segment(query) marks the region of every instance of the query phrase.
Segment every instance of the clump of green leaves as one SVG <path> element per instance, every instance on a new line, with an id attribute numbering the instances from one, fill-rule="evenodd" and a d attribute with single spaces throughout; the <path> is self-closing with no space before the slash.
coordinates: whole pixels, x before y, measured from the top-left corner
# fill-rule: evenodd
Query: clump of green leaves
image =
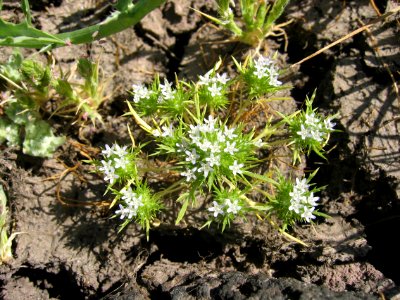
<path id="1" fill-rule="evenodd" d="M 0 77 L 6 84 L 8 92 L 3 94 L 3 98 L 1 103 L 4 113 L 0 118 L 0 144 L 6 141 L 11 146 L 22 146 L 23 152 L 30 155 L 42 157 L 50 157 L 59 146 L 64 143 L 66 137 L 55 137 L 49 124 L 43 120 L 43 115 L 56 115 L 84 122 L 88 119 L 94 123 L 102 120 L 98 111 L 99 107 L 107 98 L 104 91 L 106 84 L 99 71 L 99 62 L 94 63 L 86 59 L 80 59 L 77 64 L 78 75 L 70 72 L 57 74 L 50 63 L 44 64 L 33 58 L 24 59 L 20 52 L 16 51 L 9 59 L 7 63 L 0 65 Z M 50 111 L 50 103 L 57 108 Z"/>
<path id="2" fill-rule="evenodd" d="M 280 171 L 269 170 L 260 174 L 259 150 L 264 149 L 271 153 L 269 160 L 272 165 L 273 153 L 280 147 L 286 147 L 291 151 L 292 159 L 296 164 L 299 156 L 316 150 L 322 155 L 327 136 L 322 140 L 310 137 L 298 144 L 299 137 L 294 126 L 308 124 L 307 114 L 316 113 L 311 99 L 306 101 L 306 111 L 299 111 L 290 115 L 275 112 L 269 116 L 263 126 L 250 126 L 246 117 L 259 105 L 268 106 L 268 102 L 286 98 L 274 96 L 277 91 L 290 88 L 283 85 L 279 78 L 280 72 L 273 57 L 249 57 L 241 64 L 235 61 L 237 73 L 233 76 L 218 72 L 221 62 L 195 82 L 177 81 L 175 85 L 165 80 L 162 84 L 157 76 L 152 85 L 134 84 L 132 90 L 133 101 L 128 102 L 129 113 L 148 134 L 151 141 L 155 146 L 145 152 L 143 145 L 134 146 L 128 151 L 126 146 L 106 146 L 101 160 L 96 163 L 108 184 L 109 189 L 116 195 L 113 205 L 118 204 L 120 208 L 114 213 L 124 220 L 123 227 L 131 221 L 144 222 L 139 217 L 143 198 L 153 204 L 149 220 L 145 227 L 148 235 L 150 220 L 159 220 L 155 217 L 170 199 L 174 199 L 182 204 L 176 219 L 176 224 L 183 220 L 190 204 L 194 206 L 202 204 L 209 216 L 204 226 L 217 222 L 223 230 L 238 218 L 246 218 L 250 215 L 255 215 L 259 218 L 269 220 L 272 225 L 280 224 L 279 230 L 289 237 L 285 231 L 297 221 L 310 222 L 320 214 L 316 208 L 318 197 L 314 195 L 320 189 L 313 187 L 310 181 L 315 173 L 307 179 L 292 176 L 283 177 Z M 160 191 L 152 191 L 153 197 L 149 196 L 150 187 L 141 195 L 141 187 L 146 185 L 150 174 L 157 174 L 157 180 L 172 182 L 170 186 Z M 324 118 L 318 115 L 322 124 L 330 124 L 332 117 Z M 331 125 L 323 127 L 326 134 L 334 130 Z M 154 161 L 164 161 L 161 169 Z M 316 147 L 318 141 L 321 147 Z"/>
<path id="3" fill-rule="evenodd" d="M 235 1 L 229 0 L 217 0 L 218 10 L 218 17 L 214 17 L 204 13 L 199 12 L 220 26 L 232 32 L 235 38 L 239 41 L 254 47 L 258 47 L 265 38 L 271 35 L 275 35 L 276 31 L 283 33 L 282 29 L 278 26 L 275 25 L 276 20 L 281 16 L 289 0 L 275 0 L 273 4 L 269 5 L 267 0 L 240 0 L 239 5 L 240 17 L 236 18 L 232 8 L 235 7 Z"/>
<path id="4" fill-rule="evenodd" d="M 0 144 L 6 142 L 7 142 L 9 146 L 22 146 L 23 153 L 30 155 L 40 157 L 51 157 L 56 149 L 65 142 L 65 137 L 55 137 L 50 125 L 41 118 L 34 101 L 30 98 L 24 97 L 17 99 L 5 94 L 3 102 L 6 106 L 4 115 L 0 117 Z"/>

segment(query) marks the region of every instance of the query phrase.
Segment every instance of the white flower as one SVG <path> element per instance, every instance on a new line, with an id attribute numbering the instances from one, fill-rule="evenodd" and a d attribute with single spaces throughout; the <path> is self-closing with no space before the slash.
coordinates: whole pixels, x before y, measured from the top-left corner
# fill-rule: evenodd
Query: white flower
<path id="1" fill-rule="evenodd" d="M 137 103 L 142 99 L 148 99 L 151 95 L 153 92 L 143 85 L 132 84 L 132 88 L 134 95 L 134 99 L 132 100 L 136 103 Z"/>
<path id="2" fill-rule="evenodd" d="M 272 64 L 273 62 L 270 58 L 262 56 L 260 56 L 254 63 L 255 70 L 254 75 L 256 75 L 258 79 L 269 76 L 269 70 L 274 67 L 273 66 Z"/>
<path id="3" fill-rule="evenodd" d="M 300 213 L 300 209 L 304 208 L 302 207 L 304 206 L 300 203 L 296 201 L 291 201 L 291 205 L 289 206 L 289 210 L 293 211 L 298 214 Z"/>
<path id="4" fill-rule="evenodd" d="M 257 65 L 264 67 L 268 67 L 272 65 L 273 65 L 274 61 L 271 58 L 263 56 L 259 56 L 257 62 L 256 60 L 256 65 Z"/>
<path id="5" fill-rule="evenodd" d="M 274 66 L 270 66 L 267 70 L 267 71 L 269 75 L 269 80 L 270 80 L 269 84 L 276 87 L 281 85 L 283 83 L 278 80 L 279 74 L 275 67 Z"/>
<path id="6" fill-rule="evenodd" d="M 128 154 L 127 150 L 127 146 L 124 146 L 122 147 L 116 144 L 115 145 L 114 154 L 120 157 L 123 157 L 127 155 Z"/>
<path id="7" fill-rule="evenodd" d="M 175 95 L 175 91 L 172 88 L 172 84 L 167 81 L 169 80 L 165 79 L 164 82 L 164 84 L 160 84 L 160 88 L 163 99 L 158 99 L 161 100 L 168 100 L 173 99 Z"/>
<path id="8" fill-rule="evenodd" d="M 197 149 L 192 149 L 192 151 L 186 150 L 185 152 L 186 156 L 187 154 L 186 161 L 190 161 L 192 164 L 196 164 L 197 159 L 200 157 L 197 153 L 196 150 Z"/>
<path id="9" fill-rule="evenodd" d="M 212 152 L 211 155 L 205 159 L 209 164 L 212 168 L 214 166 L 219 166 L 220 164 L 220 156 L 218 155 L 214 155 Z"/>
<path id="10" fill-rule="evenodd" d="M 185 151 L 185 150 L 187 147 L 187 143 L 186 141 L 182 141 L 182 144 L 176 143 L 177 151 L 177 152 L 181 152 Z"/>
<path id="11" fill-rule="evenodd" d="M 234 133 L 235 129 L 236 128 L 232 128 L 228 129 L 226 126 L 224 130 L 225 136 L 229 139 L 234 139 L 234 138 L 238 136 Z"/>
<path id="12" fill-rule="evenodd" d="M 105 149 L 101 151 L 102 155 L 105 157 L 109 158 L 114 152 L 114 145 L 113 145 L 110 147 L 107 143 L 105 146 Z"/>
<path id="13" fill-rule="evenodd" d="M 207 124 L 210 129 L 214 129 L 215 127 L 215 125 L 217 121 L 217 119 L 213 119 L 215 118 L 211 115 L 210 116 L 209 114 L 208 119 L 204 119 L 205 124 Z"/>
<path id="14" fill-rule="evenodd" d="M 209 91 L 212 97 L 219 96 L 221 95 L 221 90 L 222 88 L 215 83 L 212 84 L 212 85 L 208 87 L 208 91 Z"/>
<path id="15" fill-rule="evenodd" d="M 210 141 L 208 139 L 204 139 L 203 142 L 202 142 L 198 144 L 199 148 L 203 151 L 207 151 L 212 145 Z"/>
<path id="16" fill-rule="evenodd" d="M 161 135 L 161 131 L 158 129 L 154 129 L 152 132 L 152 134 L 156 137 L 162 136 Z"/>
<path id="17" fill-rule="evenodd" d="M 310 131 L 311 133 L 311 138 L 319 142 L 322 142 L 324 134 L 324 132 L 320 131 L 316 128 L 313 128 L 315 129 Z"/>
<path id="18" fill-rule="evenodd" d="M 129 160 L 126 156 L 124 157 L 119 157 L 114 159 L 114 164 L 115 168 L 121 168 L 125 169 L 125 166 L 129 164 Z"/>
<path id="19" fill-rule="evenodd" d="M 103 161 L 100 161 L 102 165 L 103 166 L 99 167 L 99 170 L 105 174 L 107 174 L 111 172 L 112 171 L 114 171 L 114 167 L 113 167 L 111 159 L 110 161 L 101 160 Z"/>
<path id="20" fill-rule="evenodd" d="M 121 198 L 125 201 L 128 206 L 133 212 L 134 215 L 137 216 L 136 215 L 138 208 L 144 205 L 142 199 L 142 195 L 138 195 L 134 192 L 133 191 L 131 187 L 127 188 L 129 189 L 122 189 L 121 191 L 123 195 Z"/>
<path id="21" fill-rule="evenodd" d="M 229 166 L 229 169 L 232 171 L 233 175 L 240 174 L 244 171 L 241 168 L 245 165 L 243 164 L 239 164 L 238 165 L 237 160 L 235 160 L 232 166 Z"/>
<path id="22" fill-rule="evenodd" d="M 188 169 L 185 171 L 180 173 L 181 176 L 185 176 L 186 177 L 186 181 L 188 182 L 192 179 L 195 180 L 197 178 L 194 172 L 196 171 L 196 168 L 192 168 L 194 169 Z"/>
<path id="23" fill-rule="evenodd" d="M 162 126 L 163 133 L 162 131 L 161 135 L 163 137 L 172 137 L 174 132 L 174 129 L 171 123 L 168 127 L 166 126 Z"/>
<path id="24" fill-rule="evenodd" d="M 223 205 L 218 204 L 216 201 L 213 201 L 213 207 L 208 208 L 208 211 L 213 212 L 213 216 L 216 217 L 220 214 L 223 215 L 224 211 L 223 213 Z"/>
<path id="25" fill-rule="evenodd" d="M 222 143 L 226 141 L 226 137 L 224 133 L 223 132 L 219 130 L 218 132 L 217 130 L 217 138 L 218 142 Z"/>
<path id="26" fill-rule="evenodd" d="M 258 78 L 260 79 L 266 76 L 267 74 L 266 75 L 266 70 L 263 68 L 256 68 L 256 71 L 254 73 L 257 77 Z"/>
<path id="27" fill-rule="evenodd" d="M 220 84 L 225 85 L 230 79 L 228 78 L 226 73 L 221 74 L 223 75 L 217 74 L 216 75 L 216 79 Z"/>
<path id="28" fill-rule="evenodd" d="M 269 82 L 271 86 L 277 87 L 282 85 L 282 82 L 277 79 L 277 77 L 270 77 L 270 82 Z"/>
<path id="29" fill-rule="evenodd" d="M 190 124 L 189 135 L 192 139 L 195 137 L 199 137 L 201 132 L 200 126 L 196 125 L 197 126 L 191 125 Z"/>
<path id="30" fill-rule="evenodd" d="M 296 185 L 294 186 L 294 190 L 301 191 L 299 192 L 304 193 L 308 191 L 309 186 L 306 178 L 301 179 L 301 180 L 298 178 L 296 178 Z"/>
<path id="31" fill-rule="evenodd" d="M 260 137 L 259 139 L 258 139 L 254 141 L 253 142 L 254 145 L 258 148 L 260 148 L 264 146 L 265 144 Z"/>
<path id="32" fill-rule="evenodd" d="M 219 143 L 212 143 L 210 147 L 209 148 L 211 153 L 219 153 L 221 151 Z"/>
<path id="33" fill-rule="evenodd" d="M 331 118 L 328 118 L 324 120 L 324 125 L 326 129 L 326 130 L 331 131 L 335 130 L 333 129 L 336 124 L 337 123 L 333 123 Z"/>
<path id="34" fill-rule="evenodd" d="M 291 198 L 291 203 L 301 203 L 306 201 L 306 196 L 304 195 L 304 191 L 300 190 L 294 188 L 292 192 L 289 193 L 289 195 Z"/>
<path id="35" fill-rule="evenodd" d="M 201 85 L 208 85 L 212 83 L 212 78 L 210 78 L 210 76 L 213 70 L 208 71 L 204 76 L 199 75 L 201 76 L 199 76 L 199 80 L 198 84 Z"/>
<path id="36" fill-rule="evenodd" d="M 305 127 L 304 124 L 301 124 L 300 132 L 299 130 L 297 133 L 302 139 L 303 140 L 304 140 L 311 137 L 310 127 L 309 129 L 309 127 Z"/>
<path id="37" fill-rule="evenodd" d="M 206 177 L 207 177 L 209 173 L 213 171 L 214 170 L 210 164 L 208 163 L 201 163 L 201 167 L 197 170 L 199 173 L 203 172 L 205 178 Z"/>
<path id="38" fill-rule="evenodd" d="M 308 223 L 309 221 L 310 223 L 311 219 L 315 219 L 316 218 L 313 214 L 313 212 L 315 208 L 313 207 L 310 208 L 306 206 L 304 206 L 303 209 L 304 209 L 301 215 L 301 217 L 305 219 Z"/>
<path id="39" fill-rule="evenodd" d="M 130 208 L 134 210 L 135 210 L 135 216 L 136 214 L 136 213 L 139 208 L 140 207 L 144 205 L 142 201 L 142 195 L 140 195 L 136 197 L 131 199 L 132 200 L 127 203 L 129 207 Z"/>
<path id="40" fill-rule="evenodd" d="M 311 192 L 309 196 L 306 198 L 306 202 L 312 206 L 317 206 L 317 203 L 316 203 L 319 199 L 319 197 L 314 197 L 313 192 Z"/>
<path id="41" fill-rule="evenodd" d="M 229 213 L 237 214 L 240 211 L 241 207 L 238 203 L 238 200 L 236 199 L 232 201 L 229 199 L 225 199 L 225 205 L 227 208 L 226 212 Z"/>
<path id="42" fill-rule="evenodd" d="M 306 114 L 305 117 L 305 124 L 312 126 L 318 127 L 320 122 L 319 118 L 318 118 L 314 112 L 313 112 L 309 114 Z"/>
<path id="43" fill-rule="evenodd" d="M 237 151 L 236 145 L 236 141 L 230 142 L 229 141 L 226 143 L 226 147 L 224 148 L 224 152 L 228 153 L 232 155 Z"/>
<path id="44" fill-rule="evenodd" d="M 109 181 L 111 185 L 112 184 L 113 184 L 115 180 L 119 178 L 119 175 L 115 174 L 115 172 L 114 168 L 110 168 L 112 169 L 108 171 L 110 172 L 104 173 L 104 176 L 105 174 L 104 179 L 105 181 Z"/>
<path id="45" fill-rule="evenodd" d="M 152 134 L 156 137 L 172 137 L 174 132 L 174 129 L 171 123 L 168 127 L 166 126 L 162 126 L 161 130 L 159 129 L 154 129 L 152 132 Z"/>
<path id="46" fill-rule="evenodd" d="M 119 205 L 119 210 L 117 210 L 116 209 L 115 214 L 119 215 L 120 213 L 120 219 L 124 219 L 126 216 L 129 220 L 130 219 L 134 216 L 134 211 L 131 210 L 131 209 L 123 207 L 120 203 Z"/>

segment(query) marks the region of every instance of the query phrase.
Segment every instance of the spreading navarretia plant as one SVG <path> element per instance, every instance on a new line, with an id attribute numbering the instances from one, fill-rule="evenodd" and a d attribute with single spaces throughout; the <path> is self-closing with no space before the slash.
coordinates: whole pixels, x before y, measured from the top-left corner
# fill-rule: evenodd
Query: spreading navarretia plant
<path id="1" fill-rule="evenodd" d="M 279 76 L 280 72 L 274 58 L 258 55 L 254 57 L 249 56 L 242 64 L 234 60 L 238 72 L 234 76 L 219 72 L 221 61 L 211 70 L 199 77 L 197 82 L 186 82 L 177 80 L 174 84 L 156 77 L 152 85 L 134 84 L 131 91 L 132 100 L 127 102 L 130 111 L 125 116 L 132 116 L 149 137 L 149 141 L 137 146 L 132 137 L 133 145 L 129 147 L 116 144 L 105 146 L 102 159 L 94 162 L 108 183 L 108 189 L 114 196 L 115 216 L 123 220 L 121 229 L 133 220 L 145 227 L 148 236 L 152 221 L 159 223 L 160 211 L 167 209 L 165 200 L 174 199 L 182 204 L 176 219 L 176 225 L 184 218 L 189 206 L 204 205 L 208 218 L 203 227 L 216 223 L 221 225 L 222 231 L 236 219 L 254 215 L 261 219 L 267 220 L 282 233 L 301 243 L 285 231 L 297 221 L 309 223 L 318 216 L 326 216 L 317 209 L 319 197 L 315 194 L 320 190 L 310 182 L 317 172 L 308 177 L 284 177 L 282 171 L 271 168 L 267 172 L 259 173 L 260 165 L 259 150 L 264 149 L 271 153 L 280 147 L 286 147 L 292 156 L 293 165 L 298 163 L 303 155 L 313 151 L 323 157 L 323 148 L 333 130 L 332 116 L 326 118 L 316 112 L 312 105 L 315 94 L 305 101 L 305 110 L 288 115 L 278 112 L 267 119 L 263 127 L 252 127 L 241 120 L 245 114 L 261 101 L 265 105 L 277 99 L 276 92 L 291 88 L 282 84 Z M 155 190 L 148 182 L 149 173 L 166 174 L 171 184 L 163 190 Z M 154 163 L 155 159 L 164 161 L 170 169 L 160 168 Z M 149 151 L 148 142 L 154 145 Z"/>

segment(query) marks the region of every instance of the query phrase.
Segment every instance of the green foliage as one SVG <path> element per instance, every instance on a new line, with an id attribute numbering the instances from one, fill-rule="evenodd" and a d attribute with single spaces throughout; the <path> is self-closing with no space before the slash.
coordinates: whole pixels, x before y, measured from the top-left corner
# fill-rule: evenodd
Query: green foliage
<path id="1" fill-rule="evenodd" d="M 94 41 L 124 30 L 136 24 L 145 16 L 160 5 L 166 0 L 141 0 L 133 5 L 132 1 L 124 0 L 120 0 L 115 4 L 116 11 L 105 20 L 97 24 L 73 31 L 56 34 L 51 34 L 35 28 L 31 22 L 31 17 L 28 0 L 21 0 L 21 5 L 25 18 L 21 23 L 15 24 L 5 21 L 0 18 L 0 46 L 23 47 L 28 48 L 47 49 L 74 44 L 89 43 Z"/>
<path id="2" fill-rule="evenodd" d="M 134 220 L 148 230 L 148 223 L 138 219 L 140 205 L 145 204 L 137 191 L 131 205 L 122 199 L 127 197 L 126 188 L 137 189 L 150 179 L 162 182 L 173 182 L 169 187 L 153 193 L 156 200 L 168 203 L 168 199 L 174 199 L 182 206 L 176 217 L 176 224 L 182 221 L 191 206 L 202 206 L 210 216 L 204 226 L 209 226 L 214 222 L 218 223 L 223 231 L 238 218 L 245 218 L 250 215 L 269 220 L 272 225 L 277 218 L 280 223 L 279 231 L 287 236 L 286 229 L 299 221 L 312 222 L 316 215 L 321 215 L 316 209 L 318 197 L 314 196 L 318 188 L 309 189 L 312 176 L 307 181 L 291 176 L 283 177 L 279 171 L 260 172 L 263 161 L 259 159 L 259 151 L 264 148 L 269 152 L 268 163 L 273 164 L 275 150 L 286 146 L 295 156 L 309 153 L 308 147 L 296 147 L 298 138 L 294 125 L 303 126 L 309 122 L 308 115 L 315 111 L 311 106 L 311 101 L 306 99 L 306 112 L 298 111 L 291 116 L 287 116 L 268 107 L 268 102 L 286 98 L 274 96 L 277 91 L 290 88 L 283 85 L 279 78 L 280 73 L 273 57 L 247 57 L 243 64 L 236 62 L 237 74 L 230 79 L 226 73 L 218 73 L 221 62 L 195 82 L 188 83 L 177 80 L 174 86 L 165 79 L 163 84 L 157 76 L 151 85 L 134 84 L 131 92 L 133 100 L 128 103 L 129 113 L 149 135 L 152 147 L 134 146 L 128 151 L 127 146 L 106 146 L 101 160 L 96 165 L 116 197 L 114 203 L 121 205 L 115 214 L 124 220 L 123 226 Z M 260 106 L 267 107 L 266 112 L 271 111 L 266 123 L 257 127 L 248 121 L 253 111 L 257 111 Z M 324 127 L 324 134 L 333 131 L 330 120 L 318 115 L 320 124 L 331 124 Z M 320 143 L 320 154 L 327 140 L 327 136 L 322 140 L 309 136 L 308 143 Z M 137 167 L 133 172 L 130 166 Z M 152 177 L 148 174 L 157 174 Z"/>
<path id="3" fill-rule="evenodd" d="M 25 154 L 40 157 L 51 157 L 56 149 L 65 142 L 65 137 L 55 137 L 49 124 L 41 119 L 39 114 L 34 105 L 35 102 L 29 98 L 11 99 L 8 100 L 8 104 L 4 116 L 0 118 L 0 143 L 7 141 L 9 146 L 21 146 L 22 142 L 22 149 Z M 24 134 L 23 142 L 21 136 L 21 134 L 23 130 Z"/>
<path id="4" fill-rule="evenodd" d="M 9 217 L 8 214 L 9 212 L 7 206 L 7 199 L 3 188 L 0 184 L 0 265 L 5 262 L 9 261 L 12 257 L 12 241 L 18 233 L 14 233 L 9 236 L 7 231 Z"/>
<path id="5" fill-rule="evenodd" d="M 263 40 L 270 35 L 274 34 L 276 20 L 281 16 L 285 8 L 289 2 L 289 0 L 275 0 L 272 6 L 268 5 L 268 1 L 264 0 L 239 0 L 240 17 L 237 21 L 233 12 L 231 6 L 235 6 L 235 2 L 228 0 L 217 0 L 218 8 L 218 18 L 199 12 L 200 13 L 227 30 L 231 31 L 237 40 L 255 47 L 260 45 Z"/>
<path id="6" fill-rule="evenodd" d="M 3 142 L 7 141 L 9 146 L 16 146 L 20 145 L 21 141 L 20 139 L 20 135 L 19 130 L 20 132 L 20 126 L 17 124 L 6 118 L 0 118 L 0 144 L 5 143 Z"/>
<path id="7" fill-rule="evenodd" d="M 321 157 L 325 159 L 323 147 L 324 148 L 329 139 L 330 135 L 334 130 L 335 123 L 331 122 L 333 118 L 337 117 L 336 115 L 325 118 L 325 117 L 317 113 L 315 108 L 311 107 L 315 96 L 315 91 L 311 97 L 312 98 L 307 98 L 305 102 L 306 109 L 305 110 L 290 116 L 283 116 L 284 121 L 288 124 L 292 142 L 291 143 L 293 150 L 293 162 L 301 161 L 301 155 L 304 151 L 308 156 L 312 151 Z"/>
<path id="8" fill-rule="evenodd" d="M 42 120 L 32 120 L 32 122 L 25 124 L 25 136 L 23 144 L 23 152 L 28 155 L 40 157 L 52 157 L 52 156 L 56 149 L 64 143 L 66 138 L 64 137 L 55 137 L 51 128 L 49 124 Z"/>
<path id="9" fill-rule="evenodd" d="M 55 137 L 50 126 L 42 118 L 43 113 L 71 118 L 76 118 L 80 122 L 84 122 L 88 119 L 94 123 L 102 120 L 98 110 L 107 97 L 104 92 L 106 85 L 99 68 L 99 62 L 94 63 L 86 59 L 79 59 L 77 66 L 78 74 L 65 73 L 61 71 L 61 75 L 54 76 L 53 68 L 48 64 L 44 64 L 33 58 L 24 59 L 20 52 L 15 51 L 8 61 L 0 66 L 0 76 L 7 84 L 9 91 L 4 94 L 7 98 L 2 102 L 5 113 L 0 119 L 0 142 L 6 142 L 14 146 L 21 145 L 24 153 L 35 156 L 48 157 L 65 141 L 65 137 Z M 51 101 L 56 110 L 50 111 L 47 104 Z"/>

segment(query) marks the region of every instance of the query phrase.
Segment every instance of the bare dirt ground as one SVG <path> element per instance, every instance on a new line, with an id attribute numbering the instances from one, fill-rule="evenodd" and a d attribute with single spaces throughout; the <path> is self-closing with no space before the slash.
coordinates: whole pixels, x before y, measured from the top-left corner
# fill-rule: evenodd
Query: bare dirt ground
<path id="1" fill-rule="evenodd" d="M 58 150 L 53 159 L 39 159 L 26 156 L 19 150 L 0 146 L 0 175 L 10 203 L 12 232 L 22 232 L 13 242 L 14 259 L 0 267 L 0 286 L 2 299 L 199 299 L 260 299 L 326 299 L 330 298 L 363 299 L 400 299 L 400 257 L 397 243 L 400 224 L 400 182 L 399 96 L 393 87 L 400 77 L 400 24 L 394 20 L 381 23 L 304 63 L 284 80 L 294 86 L 291 94 L 299 108 L 306 95 L 317 89 L 317 104 L 322 112 L 329 114 L 339 113 L 337 128 L 341 130 L 330 140 L 328 162 L 313 156 L 306 160 L 306 169 L 319 169 L 317 184 L 328 186 L 321 194 L 321 210 L 332 217 L 310 226 L 300 225 L 291 231 L 311 246 L 305 247 L 280 237 L 269 225 L 257 220 L 236 224 L 222 234 L 215 228 L 199 230 L 201 223 L 191 223 L 179 227 L 166 223 L 151 231 L 149 243 L 140 229 L 131 224 L 122 234 L 117 234 L 119 223 L 103 205 L 105 186 L 97 175 L 89 172 L 90 166 L 78 163 L 84 158 L 80 152 L 115 141 L 128 142 L 127 121 L 134 130 L 135 123 L 121 116 L 126 110 L 127 91 L 133 83 L 150 83 L 155 73 L 172 81 L 176 73 L 183 78 L 193 79 L 210 69 L 219 57 L 229 57 L 243 51 L 243 46 L 224 42 L 227 35 L 211 26 L 189 7 L 215 14 L 213 1 L 187 1 L 173 0 L 154 11 L 133 28 L 124 31 L 100 43 L 56 49 L 54 55 L 62 66 L 68 67 L 79 57 L 100 58 L 105 76 L 112 77 L 109 86 L 112 97 L 101 110 L 106 124 L 97 127 L 89 126 L 80 132 L 72 127 L 59 128 L 60 133 L 69 134 L 69 141 Z M 294 63 L 357 28 L 378 14 L 367 0 L 347 1 L 293 0 L 280 21 L 294 20 L 285 28 L 289 42 L 286 52 L 282 37 L 273 38 L 268 45 L 281 54 L 286 66 Z M 44 30 L 55 32 L 78 28 L 105 18 L 112 9 L 105 1 L 59 1 L 37 1 L 34 13 L 36 25 Z M 4 1 L 3 13 L 16 22 L 21 16 L 14 1 Z M 394 1 L 377 1 L 381 13 L 398 4 Z M 2 47 L 0 55 L 1 62 L 7 59 L 12 50 Z M 65 172 L 66 168 L 76 166 L 76 172 Z M 74 206 L 69 199 L 79 200 L 81 204 Z"/>

